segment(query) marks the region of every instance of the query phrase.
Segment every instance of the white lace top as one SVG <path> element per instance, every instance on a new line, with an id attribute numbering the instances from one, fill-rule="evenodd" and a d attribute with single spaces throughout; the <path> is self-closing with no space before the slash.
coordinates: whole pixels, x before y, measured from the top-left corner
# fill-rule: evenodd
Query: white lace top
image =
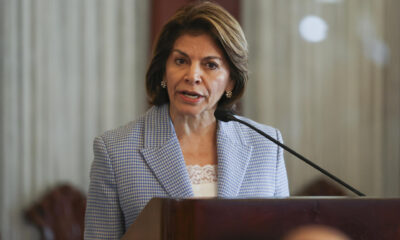
<path id="1" fill-rule="evenodd" d="M 207 165 L 203 166 L 195 165 L 187 165 L 187 168 L 192 185 L 195 197 L 217 197 L 217 165 Z"/>

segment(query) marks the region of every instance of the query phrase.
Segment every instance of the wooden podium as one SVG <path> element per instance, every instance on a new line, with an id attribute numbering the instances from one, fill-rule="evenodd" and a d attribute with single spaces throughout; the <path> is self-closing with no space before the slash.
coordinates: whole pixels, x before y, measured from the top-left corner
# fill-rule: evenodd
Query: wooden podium
<path id="1" fill-rule="evenodd" d="M 205 239 L 256 240 L 260 239 L 279 240 L 289 231 L 300 226 L 310 224 L 322 224 L 337 228 L 355 240 L 400 240 L 400 199 L 348 198 L 298 198 L 276 199 L 166 199 L 156 198 L 151 200 L 134 223 L 127 232 L 122 239 L 172 239 L 177 240 L 186 239 Z"/>

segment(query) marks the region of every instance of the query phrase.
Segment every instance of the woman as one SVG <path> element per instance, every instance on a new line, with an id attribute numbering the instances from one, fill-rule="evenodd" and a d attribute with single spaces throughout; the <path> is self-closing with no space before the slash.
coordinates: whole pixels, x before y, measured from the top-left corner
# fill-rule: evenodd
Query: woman
<path id="1" fill-rule="evenodd" d="M 156 43 L 152 59 L 146 77 L 146 85 L 148 96 L 153 107 L 137 120 L 115 130 L 109 131 L 96 138 L 94 144 L 95 159 L 92 166 L 91 177 L 86 216 L 86 238 L 120 238 L 137 217 L 150 199 L 155 197 L 188 198 L 198 196 L 215 196 L 229 198 L 284 197 L 288 195 L 288 185 L 282 150 L 250 129 L 235 122 L 221 122 L 216 120 L 214 116 L 216 109 L 230 110 L 234 103 L 242 96 L 247 78 L 247 44 L 242 30 L 236 20 L 221 7 L 208 1 L 186 6 L 177 11 L 163 28 Z M 250 122 L 281 141 L 279 130 L 241 118 Z"/>

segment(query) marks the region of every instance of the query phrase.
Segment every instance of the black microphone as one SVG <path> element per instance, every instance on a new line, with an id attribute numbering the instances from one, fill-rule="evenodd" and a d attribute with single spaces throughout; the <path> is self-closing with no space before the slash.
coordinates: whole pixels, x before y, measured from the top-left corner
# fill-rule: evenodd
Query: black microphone
<path id="1" fill-rule="evenodd" d="M 332 179 L 346 188 L 359 196 L 364 196 L 366 195 L 362 193 L 349 185 L 343 181 L 327 171 L 317 165 L 300 154 L 288 147 L 269 135 L 250 124 L 244 121 L 239 119 L 234 116 L 233 112 L 228 111 L 224 110 L 217 110 L 214 114 L 216 118 L 217 119 L 224 122 L 235 121 L 243 124 L 247 126 L 260 134 L 276 144 L 295 156 L 322 173 Z"/>

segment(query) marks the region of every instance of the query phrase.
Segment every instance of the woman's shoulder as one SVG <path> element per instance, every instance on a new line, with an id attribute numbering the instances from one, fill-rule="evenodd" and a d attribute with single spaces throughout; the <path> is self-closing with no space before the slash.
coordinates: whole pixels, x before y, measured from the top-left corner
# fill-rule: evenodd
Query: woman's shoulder
<path id="1" fill-rule="evenodd" d="M 224 131 L 229 132 L 229 138 L 242 142 L 245 144 L 255 147 L 257 146 L 262 148 L 269 147 L 275 147 L 275 144 L 268 140 L 263 136 L 249 127 L 242 123 L 231 121 L 225 124 L 229 124 L 223 129 L 230 129 Z M 235 115 L 235 117 L 243 121 L 252 125 L 273 138 L 281 142 L 282 142 L 282 137 L 280 132 L 277 128 L 264 124 L 255 121 L 246 117 L 240 116 Z"/>
<path id="2" fill-rule="evenodd" d="M 269 125 L 264 124 L 260 123 L 248 118 L 241 116 L 236 116 L 238 115 L 234 116 L 241 120 L 252 125 L 257 128 L 271 136 L 275 138 L 280 138 L 280 131 L 276 128 Z M 237 126 L 240 127 L 241 131 L 245 134 L 250 135 L 258 135 L 262 136 L 260 134 L 256 132 L 252 129 L 245 125 L 237 122 Z"/>
<path id="3" fill-rule="evenodd" d="M 126 124 L 110 130 L 108 130 L 104 132 L 95 138 L 95 143 L 100 140 L 101 141 L 107 146 L 110 146 L 125 145 L 122 143 L 127 142 L 135 142 L 140 141 L 140 137 L 139 137 L 143 131 L 144 127 L 144 115 L 141 115 L 141 116 L 134 120 Z"/>
<path id="4" fill-rule="evenodd" d="M 144 113 L 134 120 L 129 122 L 126 124 L 110 130 L 107 130 L 96 138 L 102 138 L 106 142 L 119 142 L 127 140 L 131 141 L 140 141 L 143 137 L 146 125 L 146 122 L 148 122 L 155 118 L 159 115 L 163 114 L 163 107 L 153 106 Z"/>

